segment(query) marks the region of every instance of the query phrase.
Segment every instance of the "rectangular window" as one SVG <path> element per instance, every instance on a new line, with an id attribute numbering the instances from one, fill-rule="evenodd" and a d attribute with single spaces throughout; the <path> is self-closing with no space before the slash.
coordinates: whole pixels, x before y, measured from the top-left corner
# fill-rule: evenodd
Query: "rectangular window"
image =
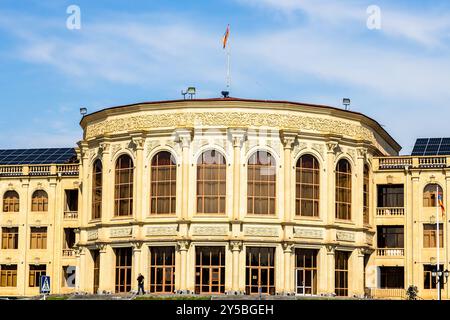
<path id="1" fill-rule="evenodd" d="M 17 265 L 0 265 L 0 287 L 16 287 L 17 285 Z"/>
<path id="2" fill-rule="evenodd" d="M 175 289 L 175 247 L 150 247 L 150 292 L 155 293 L 173 293 Z"/>
<path id="3" fill-rule="evenodd" d="M 196 247 L 196 281 L 195 294 L 219 294 L 225 292 L 225 247 Z"/>
<path id="4" fill-rule="evenodd" d="M 348 262 L 350 254 L 349 252 L 336 251 L 335 254 L 335 292 L 337 296 L 348 296 Z"/>
<path id="5" fill-rule="evenodd" d="M 424 289 L 436 289 L 437 287 L 437 278 L 432 276 L 432 272 L 436 270 L 436 265 L 424 265 Z M 444 286 L 443 280 L 444 280 L 442 276 L 441 281 L 441 288 L 445 287 Z M 443 265 L 440 265 L 440 270 L 444 270 L 444 269 Z"/>
<path id="6" fill-rule="evenodd" d="M 424 224 L 423 227 L 424 228 L 423 235 L 423 247 L 426 248 L 436 248 L 437 246 L 437 236 L 436 224 Z M 443 224 L 439 224 L 439 247 L 442 248 L 443 246 Z"/>
<path id="7" fill-rule="evenodd" d="M 2 230 L 2 249 L 18 249 L 18 227 L 3 227 Z"/>
<path id="8" fill-rule="evenodd" d="M 45 276 L 46 274 L 46 265 L 30 265 L 29 268 L 29 287 L 39 287 L 40 285 L 40 280 L 41 276 Z"/>
<path id="9" fill-rule="evenodd" d="M 377 240 L 378 248 L 395 248 L 399 249 L 404 248 L 404 226 L 377 226 L 377 235 L 378 239 Z"/>
<path id="10" fill-rule="evenodd" d="M 246 294 L 268 294 L 272 295 L 275 294 L 275 248 L 259 247 L 248 247 L 246 257 Z"/>
<path id="11" fill-rule="evenodd" d="M 128 293 L 131 289 L 131 283 L 132 261 L 132 248 L 117 248 L 119 249 L 114 249 L 116 257 L 115 276 L 115 287 L 116 293 Z"/>
<path id="12" fill-rule="evenodd" d="M 65 200 L 64 217 L 70 219 L 70 218 L 74 219 L 78 217 L 78 190 L 76 189 L 72 189 L 68 190 L 65 190 Z"/>
<path id="13" fill-rule="evenodd" d="M 47 249 L 47 227 L 31 227 L 30 240 L 30 249 Z"/>
<path id="14" fill-rule="evenodd" d="M 63 271 L 62 286 L 65 287 L 69 288 L 73 288 L 75 287 L 76 273 L 76 267 L 74 266 L 63 266 L 63 268 L 62 273 Z"/>
<path id="15" fill-rule="evenodd" d="M 378 194 L 377 205 L 379 208 L 383 208 L 387 207 L 390 208 L 404 208 L 404 185 L 378 185 Z"/>
<path id="16" fill-rule="evenodd" d="M 296 259 L 296 285 L 297 289 L 295 293 L 303 295 L 312 295 L 317 294 L 317 273 L 318 275 L 317 260 L 318 250 L 302 249 L 298 249 L 295 251 Z"/>
<path id="17" fill-rule="evenodd" d="M 402 289 L 404 288 L 404 267 L 380 267 L 380 288 L 385 289 L 397 288 Z"/>
<path id="18" fill-rule="evenodd" d="M 91 253 L 94 264 L 93 273 L 93 291 L 95 295 L 97 293 L 99 288 L 100 272 L 100 254 L 99 250 L 92 250 Z"/>

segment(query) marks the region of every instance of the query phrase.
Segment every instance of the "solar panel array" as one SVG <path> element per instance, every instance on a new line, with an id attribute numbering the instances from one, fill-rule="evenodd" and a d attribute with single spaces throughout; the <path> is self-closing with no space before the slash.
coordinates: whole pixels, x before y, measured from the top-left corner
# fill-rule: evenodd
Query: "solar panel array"
<path id="1" fill-rule="evenodd" d="M 0 150 L 0 165 L 6 165 L 39 164 L 56 164 L 73 163 L 77 160 L 75 149 L 71 148 L 44 148 L 42 149 L 6 149 Z"/>
<path id="2" fill-rule="evenodd" d="M 427 156 L 446 155 L 450 155 L 450 138 L 419 138 L 416 142 L 412 152 L 412 156 Z"/>

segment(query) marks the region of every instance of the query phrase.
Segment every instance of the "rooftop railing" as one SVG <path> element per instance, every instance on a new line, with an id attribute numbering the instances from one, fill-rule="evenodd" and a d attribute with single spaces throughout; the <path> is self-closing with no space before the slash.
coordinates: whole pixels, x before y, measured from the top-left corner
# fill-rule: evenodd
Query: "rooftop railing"
<path id="1" fill-rule="evenodd" d="M 408 168 L 412 169 L 416 168 L 421 169 L 434 169 L 450 167 L 450 156 L 420 156 L 422 157 L 414 156 L 395 156 L 393 157 L 378 157 L 374 158 L 375 165 L 374 168 L 376 170 L 403 170 Z"/>
<path id="2" fill-rule="evenodd" d="M 79 172 L 79 164 L 52 164 L 50 165 L 0 165 L 0 176 L 6 177 L 27 176 L 58 176 L 56 175 L 65 176 L 78 176 Z"/>

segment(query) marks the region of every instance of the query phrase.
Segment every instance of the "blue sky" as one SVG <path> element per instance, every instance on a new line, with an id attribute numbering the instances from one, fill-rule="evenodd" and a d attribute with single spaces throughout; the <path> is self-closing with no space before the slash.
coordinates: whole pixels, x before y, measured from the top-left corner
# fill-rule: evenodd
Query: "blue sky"
<path id="1" fill-rule="evenodd" d="M 91 112 L 105 107 L 137 102 L 181 98 L 180 91 L 192 85 L 197 87 L 197 98 L 218 97 L 225 85 L 226 59 L 221 40 L 227 24 L 231 25 L 230 41 L 232 82 L 231 95 L 236 97 L 289 100 L 340 106 L 343 96 L 352 98 L 351 109 L 364 113 L 380 122 L 403 147 L 402 153 L 409 153 L 416 138 L 450 136 L 449 122 L 450 116 L 450 1 L 424 1 L 262 0 L 194 0 L 174 1 L 152 0 L 59 0 L 0 0 L 0 106 L 2 111 L 0 119 L 0 148 L 72 147 L 81 137 L 79 107 L 84 106 Z M 66 29 L 67 7 L 74 4 L 81 8 L 81 30 Z M 366 25 L 368 15 L 366 10 L 369 5 L 377 5 L 381 10 L 381 30 L 369 30 Z"/>

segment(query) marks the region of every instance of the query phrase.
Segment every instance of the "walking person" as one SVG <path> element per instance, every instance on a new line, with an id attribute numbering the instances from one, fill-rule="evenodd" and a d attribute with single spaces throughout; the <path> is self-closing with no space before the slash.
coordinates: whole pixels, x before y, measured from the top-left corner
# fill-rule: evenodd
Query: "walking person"
<path id="1" fill-rule="evenodd" d="M 144 277 L 140 272 L 137 279 L 138 283 L 138 294 L 137 292 L 138 296 L 142 290 L 142 294 L 145 295 L 144 286 Z"/>

